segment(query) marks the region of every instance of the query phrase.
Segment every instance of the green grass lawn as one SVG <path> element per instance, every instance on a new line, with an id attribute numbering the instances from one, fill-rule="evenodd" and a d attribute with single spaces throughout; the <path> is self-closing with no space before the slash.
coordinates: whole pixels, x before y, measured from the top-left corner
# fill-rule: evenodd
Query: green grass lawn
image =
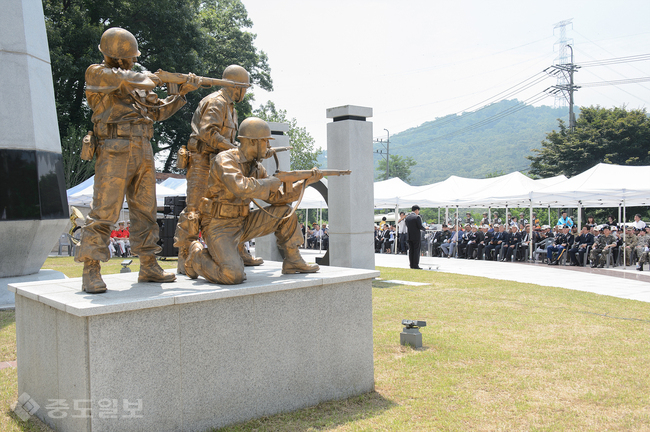
<path id="1" fill-rule="evenodd" d="M 650 431 L 650 304 L 576 291 L 474 277 L 413 270 L 381 268 L 382 278 L 426 282 L 425 286 L 392 285 L 379 281 L 373 283 L 374 350 L 376 390 L 369 394 L 340 401 L 329 402 L 295 412 L 268 417 L 221 429 L 227 431 L 573 431 Z M 2 415 L 0 425 L 2 431 L 37 431 L 35 423 L 26 425 L 10 413 L 9 405 L 17 399 L 15 368 L 0 371 L 2 394 Z M 426 320 L 428 325 L 422 329 L 424 347 L 417 350 L 399 345 L 400 322 L 404 318 Z M 4 359 L 15 360 L 15 330 L 12 312 L 0 316 L 0 352 Z"/>

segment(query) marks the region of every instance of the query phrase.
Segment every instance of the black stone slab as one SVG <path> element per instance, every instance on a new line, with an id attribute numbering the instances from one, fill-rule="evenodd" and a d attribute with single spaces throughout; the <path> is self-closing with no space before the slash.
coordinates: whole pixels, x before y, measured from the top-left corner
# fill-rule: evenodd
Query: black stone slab
<path id="1" fill-rule="evenodd" d="M 63 168 L 62 155 L 57 153 L 33 150 L 7 149 L 0 149 L 0 220 L 28 220 L 61 219 L 68 218 L 69 214 Z"/>

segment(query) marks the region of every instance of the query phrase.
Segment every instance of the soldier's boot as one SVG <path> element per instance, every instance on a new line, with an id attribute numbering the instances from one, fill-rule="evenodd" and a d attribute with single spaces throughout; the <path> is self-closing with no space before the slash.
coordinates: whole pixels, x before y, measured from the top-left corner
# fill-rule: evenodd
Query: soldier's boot
<path id="1" fill-rule="evenodd" d="M 246 250 L 244 243 L 239 243 L 238 248 L 239 254 L 243 261 L 245 266 L 258 266 L 264 263 L 264 259 L 257 257 L 259 258 L 252 257 Z"/>
<path id="2" fill-rule="evenodd" d="M 195 261 L 198 253 L 199 255 L 203 249 L 202 244 L 198 241 L 193 241 L 188 250 L 187 258 L 184 262 L 185 269 L 186 275 L 192 279 L 197 279 L 199 275 L 195 269 Z"/>
<path id="3" fill-rule="evenodd" d="M 186 274 L 186 270 L 185 263 L 189 253 L 188 248 L 184 247 L 180 248 L 179 249 L 178 255 L 177 274 Z"/>
<path id="4" fill-rule="evenodd" d="M 317 272 L 320 267 L 316 264 L 311 265 L 306 263 L 300 254 L 298 247 L 294 245 L 294 247 L 283 247 L 284 257 L 282 269 L 282 274 L 309 273 Z"/>
<path id="5" fill-rule="evenodd" d="M 107 291 L 106 285 L 101 277 L 100 268 L 100 264 L 98 260 L 85 260 L 84 265 L 82 279 L 82 290 L 91 294 L 96 294 L 103 293 Z"/>
<path id="6" fill-rule="evenodd" d="M 166 272 L 158 265 L 155 255 L 140 255 L 140 268 L 138 282 L 157 282 L 161 283 L 168 282 L 172 282 L 176 280 L 176 275 L 170 272 Z"/>

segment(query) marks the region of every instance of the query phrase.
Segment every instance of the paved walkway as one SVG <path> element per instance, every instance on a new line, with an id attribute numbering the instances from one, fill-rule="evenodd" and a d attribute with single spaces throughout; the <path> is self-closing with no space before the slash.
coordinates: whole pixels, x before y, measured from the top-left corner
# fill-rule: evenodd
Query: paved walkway
<path id="1" fill-rule="evenodd" d="M 483 277 L 494 279 L 507 280 L 583 291 L 629 299 L 650 302 L 650 271 L 638 272 L 634 267 L 606 269 L 595 269 L 579 267 L 561 266 L 549 266 L 545 264 L 534 264 L 472 260 L 448 258 L 421 257 L 420 266 L 426 270 Z M 407 255 L 375 254 L 375 265 L 379 267 L 410 268 Z M 306 250 L 301 250 L 307 261 L 314 262 L 315 257 L 324 255 L 318 251 Z"/>

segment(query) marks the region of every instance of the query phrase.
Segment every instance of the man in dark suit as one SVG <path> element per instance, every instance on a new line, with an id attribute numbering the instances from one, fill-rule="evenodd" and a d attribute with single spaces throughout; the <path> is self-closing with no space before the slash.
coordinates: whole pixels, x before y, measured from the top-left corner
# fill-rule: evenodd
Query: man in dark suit
<path id="1" fill-rule="evenodd" d="M 420 269 L 419 264 L 421 244 L 421 237 L 420 232 L 425 230 L 419 215 L 420 211 L 420 207 L 417 204 L 412 207 L 412 212 L 405 219 L 408 235 L 409 257 L 410 269 Z"/>
<path id="2" fill-rule="evenodd" d="M 592 246 L 594 242 L 594 236 L 590 232 L 588 226 L 583 226 L 581 234 L 574 243 L 572 248 L 568 251 L 571 262 L 570 266 L 577 266 L 584 262 L 585 256 L 587 248 Z M 579 258 L 575 257 L 577 252 Z"/>
<path id="3" fill-rule="evenodd" d="M 478 241 L 477 242 L 477 256 L 475 259 L 479 260 L 483 260 L 483 253 L 485 246 L 489 245 L 495 233 L 494 231 L 490 229 L 489 225 L 485 225 L 480 229 L 483 234 L 483 239 Z"/>
<path id="4" fill-rule="evenodd" d="M 467 252 L 466 257 L 468 259 L 474 259 L 474 253 L 479 243 L 484 241 L 484 233 L 481 231 L 479 231 L 477 226 L 473 224 L 471 233 L 468 236 Z"/>

